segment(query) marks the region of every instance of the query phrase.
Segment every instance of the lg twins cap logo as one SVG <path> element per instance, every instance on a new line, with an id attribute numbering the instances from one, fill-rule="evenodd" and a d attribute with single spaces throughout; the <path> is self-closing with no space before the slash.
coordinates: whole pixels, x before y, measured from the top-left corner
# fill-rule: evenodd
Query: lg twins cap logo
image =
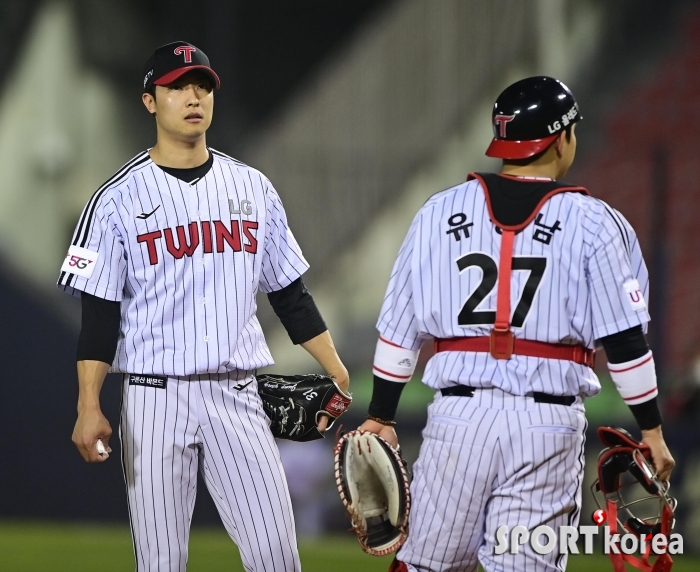
<path id="1" fill-rule="evenodd" d="M 640 311 L 646 309 L 647 306 L 640 287 L 639 283 L 636 279 L 632 279 L 625 282 L 623 286 L 625 291 L 627 300 L 631 307 L 635 311 Z"/>
<path id="2" fill-rule="evenodd" d="M 150 69 L 144 77 L 144 82 L 143 80 L 144 89 L 149 79 L 153 74 L 153 69 Z"/>
<path id="3" fill-rule="evenodd" d="M 509 122 L 515 119 L 515 115 L 496 115 L 494 118 L 494 122 L 496 126 L 499 126 L 499 135 L 502 139 L 506 137 L 506 127 Z"/>
<path id="4" fill-rule="evenodd" d="M 189 46 L 180 46 L 174 49 L 174 53 L 177 55 L 184 54 L 184 59 L 185 63 L 192 63 L 192 52 L 196 51 L 196 48 Z"/>
<path id="5" fill-rule="evenodd" d="M 80 247 L 72 245 L 69 249 L 60 271 L 66 272 L 87 278 L 90 278 L 94 270 L 95 265 L 100 253 Z"/>

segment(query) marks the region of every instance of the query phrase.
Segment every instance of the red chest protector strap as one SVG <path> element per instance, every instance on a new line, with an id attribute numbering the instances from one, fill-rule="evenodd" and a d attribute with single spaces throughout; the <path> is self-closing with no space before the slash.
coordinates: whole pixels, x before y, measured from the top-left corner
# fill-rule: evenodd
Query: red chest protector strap
<path id="1" fill-rule="evenodd" d="M 514 343 L 514 335 L 510 327 L 510 294 L 512 267 L 512 256 L 515 237 L 516 233 L 531 223 L 546 202 L 555 195 L 565 192 L 575 192 L 588 194 L 587 189 L 580 187 L 563 185 L 552 189 L 542 197 L 524 221 L 513 225 L 505 225 L 496 218 L 487 184 L 482 176 L 476 173 L 470 173 L 467 180 L 477 179 L 484 190 L 485 196 L 490 218 L 502 231 L 502 236 L 498 272 L 498 279 L 496 313 L 494 326 L 490 335 L 490 354 L 497 359 L 508 359 L 513 355 Z M 522 181 L 527 184 L 527 180 Z"/>

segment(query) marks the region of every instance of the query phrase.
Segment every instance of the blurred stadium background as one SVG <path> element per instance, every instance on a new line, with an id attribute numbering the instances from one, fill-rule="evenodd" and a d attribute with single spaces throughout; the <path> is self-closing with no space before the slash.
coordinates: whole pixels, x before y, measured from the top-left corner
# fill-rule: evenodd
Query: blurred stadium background
<path id="1" fill-rule="evenodd" d="M 75 222 L 91 193 L 129 158 L 154 142 L 154 126 L 140 102 L 141 69 L 153 48 L 181 38 L 205 50 L 222 80 L 208 144 L 267 173 L 282 196 L 294 231 L 312 267 L 305 279 L 320 307 L 350 372 L 357 403 L 342 422 L 349 428 L 360 422 L 370 395 L 375 322 L 393 260 L 415 211 L 430 194 L 462 181 L 468 171 L 499 168 L 483 154 L 490 138 L 490 108 L 496 95 L 514 79 L 536 74 L 557 75 L 576 93 L 585 120 L 578 127 L 579 155 L 568 180 L 582 184 L 623 212 L 638 231 L 652 279 L 650 336 L 659 372 L 667 440 L 677 461 L 672 487 L 680 502 L 677 530 L 684 535 L 686 553 L 700 552 L 700 260 L 697 253 L 700 233 L 700 2 L 693 0 L 359 0 L 344 3 L 311 0 L 0 0 L 0 306 L 3 318 L 0 358 L 0 570 L 128 570 L 83 562 L 75 552 L 55 549 L 51 565 L 34 567 L 20 553 L 33 551 L 57 530 L 70 530 L 75 541 L 89 543 L 89 528 L 63 528 L 63 523 L 102 523 L 120 539 L 128 518 L 118 455 L 102 466 L 86 466 L 70 441 L 77 394 L 74 359 L 80 316 L 79 304 L 53 287 Z M 300 537 L 307 543 L 330 531 L 353 541 L 332 481 L 332 437 L 322 443 L 280 443 L 294 500 Z M 586 492 L 599 447 L 593 431 L 600 424 L 635 426 L 611 385 L 601 356 L 597 368 L 605 391 L 587 403 L 590 426 L 582 523 L 594 511 Z M 417 456 L 426 403 L 433 397 L 416 376 L 405 394 L 399 413 L 399 435 L 410 461 Z M 314 369 L 304 351 L 291 345 L 262 296 L 259 310 L 277 365 L 271 370 L 288 373 Z M 222 527 L 204 486 L 199 488 L 194 527 Z M 118 379 L 110 378 L 103 391 L 103 408 L 116 430 L 119 407 Z M 127 538 L 117 549 L 128 564 L 131 547 Z"/>

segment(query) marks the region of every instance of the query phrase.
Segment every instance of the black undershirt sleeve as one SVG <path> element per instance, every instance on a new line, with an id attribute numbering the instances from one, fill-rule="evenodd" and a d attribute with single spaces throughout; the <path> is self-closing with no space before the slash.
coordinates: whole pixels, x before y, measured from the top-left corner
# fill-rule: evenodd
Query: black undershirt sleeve
<path id="1" fill-rule="evenodd" d="M 267 294 L 271 306 L 285 328 L 293 344 L 301 344 L 306 342 L 326 331 L 327 327 L 311 295 L 306 288 L 301 278 L 299 278 L 284 288 Z"/>
<path id="2" fill-rule="evenodd" d="M 641 357 L 648 353 L 649 347 L 641 326 L 637 326 L 627 330 L 601 338 L 600 341 L 604 348 L 609 362 L 613 364 L 624 363 Z M 643 430 L 652 429 L 662 424 L 662 418 L 656 397 L 643 403 L 629 406 L 639 426 Z"/>
<path id="3" fill-rule="evenodd" d="M 641 325 L 601 338 L 600 341 L 606 352 L 607 358 L 609 363 L 615 364 L 627 362 L 641 357 L 649 351 L 649 347 Z"/>
<path id="4" fill-rule="evenodd" d="M 111 365 L 115 357 L 118 340 L 121 315 L 120 302 L 109 301 L 83 292 L 81 296 L 82 314 L 82 325 L 78 342 L 77 361 L 90 360 L 100 361 Z"/>
<path id="5" fill-rule="evenodd" d="M 375 375 L 374 380 L 372 398 L 368 410 L 368 415 L 374 417 L 388 421 L 393 421 L 396 413 L 402 392 L 406 384 L 398 382 L 390 381 Z"/>

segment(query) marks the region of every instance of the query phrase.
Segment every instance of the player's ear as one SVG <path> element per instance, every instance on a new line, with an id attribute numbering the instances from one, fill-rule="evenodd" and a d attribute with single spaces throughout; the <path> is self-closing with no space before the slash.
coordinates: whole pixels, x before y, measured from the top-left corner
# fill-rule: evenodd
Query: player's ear
<path id="1" fill-rule="evenodd" d="M 564 150 L 567 142 L 567 130 L 563 130 L 559 135 L 555 141 L 553 147 L 554 145 L 557 155 L 560 159 L 564 154 Z"/>
<path id="2" fill-rule="evenodd" d="M 156 109 L 155 98 L 149 93 L 142 93 L 142 101 L 146 108 L 152 115 L 156 115 Z"/>

